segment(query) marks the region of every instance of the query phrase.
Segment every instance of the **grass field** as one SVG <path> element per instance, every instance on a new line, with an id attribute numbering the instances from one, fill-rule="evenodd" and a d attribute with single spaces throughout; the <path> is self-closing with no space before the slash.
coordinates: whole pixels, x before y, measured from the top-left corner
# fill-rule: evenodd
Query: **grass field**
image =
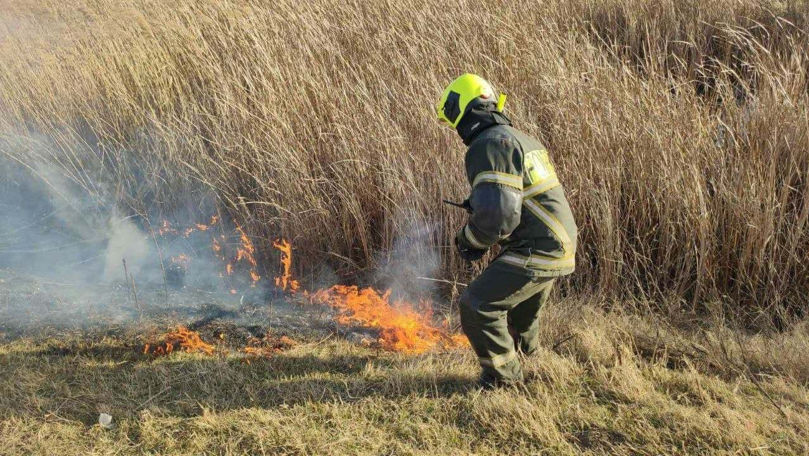
<path id="1" fill-rule="evenodd" d="M 256 317 L 262 328 L 297 338 L 297 345 L 271 356 L 251 357 L 237 350 L 247 326 L 216 318 L 197 328 L 204 339 L 217 347 L 215 355 L 176 352 L 162 358 L 141 353 L 144 342 L 159 340 L 159 334 L 174 322 L 199 321 L 213 304 L 224 306 L 236 299 L 224 296 L 195 297 L 199 313 L 178 319 L 175 310 L 188 307 L 187 292 L 173 295 L 168 307 L 145 290 L 146 319 L 74 329 L 45 325 L 13 336 L 0 327 L 0 454 L 34 454 L 651 454 L 803 454 L 809 451 L 809 391 L 804 387 L 809 378 L 805 327 L 775 338 L 746 337 L 718 324 L 704 323 L 700 331 L 659 324 L 654 318 L 602 310 L 594 303 L 564 301 L 546 309 L 543 315 L 543 350 L 525 361 L 528 382 L 519 388 L 487 392 L 476 387 L 477 364 L 471 352 L 464 349 L 415 355 L 399 354 L 362 346 L 327 324 L 316 326 L 317 316 L 296 304 L 276 303 L 279 319 Z M 0 294 L 0 308 L 22 295 L 49 302 L 35 280 Z M 112 414 L 114 426 L 107 430 L 96 424 L 100 413 Z M 309 322 L 306 330 L 293 325 L 301 321 Z"/>
<path id="2" fill-rule="evenodd" d="M 3 0 L 0 14 L 0 454 L 495 454 L 809 454 L 809 321 L 809 6 L 806 2 L 766 0 L 553 0 L 538 2 L 167 0 Z M 328 309 L 307 309 L 272 285 L 279 257 L 273 240 L 290 239 L 296 256 L 291 272 L 307 290 L 348 282 L 394 288 L 411 299 L 432 298 L 437 316 L 454 323 L 458 292 L 485 264 L 465 266 L 454 252 L 451 241 L 465 214 L 442 204 L 441 199 L 463 200 L 469 190 L 462 168 L 463 146 L 455 133 L 438 126 L 431 109 L 446 83 L 466 71 L 480 73 L 509 96 L 507 111 L 516 126 L 540 138 L 550 151 L 580 227 L 576 273 L 560 281 L 551 306 L 542 313 L 542 353 L 525 361 L 530 380 L 519 388 L 484 393 L 474 386 L 478 368 L 468 348 L 414 355 L 387 351 L 365 342 L 373 330 L 334 326 Z M 196 325 L 217 353 L 144 354 L 143 346 L 177 324 Z M 169 290 L 164 279 L 169 256 L 188 252 L 203 279 L 231 281 L 225 286 Z M 238 348 L 258 330 L 288 335 L 299 343 L 270 356 L 251 358 Z M 163 222 L 192 228 L 215 218 L 217 228 L 187 236 L 162 237 Z M 250 257 L 233 272 L 220 263 L 219 247 L 227 244 Z M 115 419 L 111 430 L 96 424 L 102 411 Z M 130 269 L 114 254 L 129 245 Z"/>

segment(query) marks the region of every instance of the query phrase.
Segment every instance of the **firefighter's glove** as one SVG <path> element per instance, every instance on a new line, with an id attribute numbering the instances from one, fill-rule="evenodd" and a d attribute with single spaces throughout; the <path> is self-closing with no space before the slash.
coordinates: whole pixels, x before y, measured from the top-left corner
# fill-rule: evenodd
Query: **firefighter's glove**
<path id="1" fill-rule="evenodd" d="M 482 258 L 486 251 L 486 249 L 479 249 L 472 246 L 466 239 L 463 228 L 456 233 L 455 241 L 455 245 L 462 259 L 468 262 L 476 261 Z"/>

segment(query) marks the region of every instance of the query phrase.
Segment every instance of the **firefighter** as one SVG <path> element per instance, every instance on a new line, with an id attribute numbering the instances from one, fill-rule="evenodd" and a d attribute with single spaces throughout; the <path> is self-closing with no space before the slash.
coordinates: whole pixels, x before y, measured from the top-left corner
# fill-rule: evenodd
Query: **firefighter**
<path id="1" fill-rule="evenodd" d="M 465 168 L 471 192 L 464 204 L 470 214 L 467 222 L 456 234 L 455 243 L 461 257 L 468 262 L 479 260 L 495 244 L 500 244 L 500 251 L 480 276 L 472 282 L 461 297 L 461 320 L 463 329 L 479 359 L 482 370 L 480 385 L 485 388 L 517 383 L 524 380 L 519 355 L 529 356 L 538 349 L 538 318 L 540 310 L 548 298 L 556 278 L 574 272 L 577 229 L 570 207 L 547 150 L 540 141 L 514 128 L 504 113 L 505 94 L 496 98 L 491 85 L 478 75 L 465 74 L 456 79 L 446 88 L 436 106 L 438 120 L 456 130 L 468 149 L 465 155 Z"/>

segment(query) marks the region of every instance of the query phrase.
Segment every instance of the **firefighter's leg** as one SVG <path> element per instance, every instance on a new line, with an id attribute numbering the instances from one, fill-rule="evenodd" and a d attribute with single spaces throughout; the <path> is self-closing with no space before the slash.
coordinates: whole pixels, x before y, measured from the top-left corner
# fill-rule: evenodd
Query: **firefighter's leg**
<path id="1" fill-rule="evenodd" d="M 508 311 L 535 294 L 542 284 L 528 276 L 497 265 L 492 265 L 470 284 L 461 299 L 461 320 L 464 331 L 479 359 L 483 372 L 481 379 L 484 384 L 516 382 L 522 380 L 522 371 L 515 349 L 514 341 L 508 330 L 507 319 Z"/>
<path id="2" fill-rule="evenodd" d="M 538 335 L 539 331 L 539 317 L 540 311 L 547 301 L 553 286 L 554 278 L 541 278 L 536 281 L 539 288 L 534 294 L 508 311 L 508 319 L 509 327 L 515 339 L 515 345 L 518 350 L 524 354 L 529 355 L 533 353 L 537 350 L 539 341 Z"/>

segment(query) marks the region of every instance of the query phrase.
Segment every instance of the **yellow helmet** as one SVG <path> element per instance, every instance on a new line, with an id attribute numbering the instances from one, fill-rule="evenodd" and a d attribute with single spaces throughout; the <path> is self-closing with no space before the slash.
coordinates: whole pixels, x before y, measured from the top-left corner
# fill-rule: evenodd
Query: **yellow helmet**
<path id="1" fill-rule="evenodd" d="M 494 91 L 489 82 L 477 75 L 467 73 L 460 76 L 447 86 L 436 105 L 436 113 L 439 121 L 456 128 L 464 115 L 469 104 L 475 99 L 480 98 L 493 101 Z M 497 103 L 497 110 L 502 112 L 505 102 L 505 95 L 501 94 Z"/>

